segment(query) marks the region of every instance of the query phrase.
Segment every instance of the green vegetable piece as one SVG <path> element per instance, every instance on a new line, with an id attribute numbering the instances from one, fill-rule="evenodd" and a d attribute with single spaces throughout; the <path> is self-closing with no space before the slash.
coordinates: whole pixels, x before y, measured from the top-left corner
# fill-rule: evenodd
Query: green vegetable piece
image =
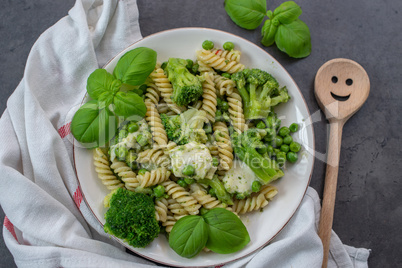
<path id="1" fill-rule="evenodd" d="M 274 153 L 274 149 L 272 145 L 268 145 L 267 148 L 267 153 L 270 154 Z"/>
<path id="2" fill-rule="evenodd" d="M 284 137 L 288 135 L 289 135 L 290 131 L 288 127 L 282 127 L 278 132 L 279 135 L 283 137 Z"/>
<path id="3" fill-rule="evenodd" d="M 216 192 L 214 188 L 210 188 L 208 192 L 210 195 L 216 197 Z"/>
<path id="4" fill-rule="evenodd" d="M 117 131 L 118 121 L 111 111 L 107 108 L 100 109 L 96 100 L 93 100 L 88 102 L 81 106 L 75 114 L 72 120 L 71 127 L 71 131 L 76 140 L 80 142 L 84 147 L 89 148 L 93 148 L 100 147 L 107 143 L 114 135 Z"/>
<path id="5" fill-rule="evenodd" d="M 198 72 L 199 66 L 199 64 L 198 63 L 194 64 L 193 65 L 191 71 L 192 69 L 192 73 L 194 73 L 194 74 Z"/>
<path id="6" fill-rule="evenodd" d="M 135 169 L 137 166 L 135 161 L 137 158 L 137 152 L 136 154 L 134 150 L 129 150 L 125 160 L 127 164 L 130 168 Z"/>
<path id="7" fill-rule="evenodd" d="M 293 1 L 286 1 L 274 10 L 273 15 L 274 17 L 278 19 L 281 24 L 286 24 L 290 23 L 298 18 L 302 13 L 300 6 L 299 6 Z"/>
<path id="8" fill-rule="evenodd" d="M 222 73 L 221 76 L 222 76 L 229 79 L 231 78 L 231 74 L 227 73 Z"/>
<path id="9" fill-rule="evenodd" d="M 212 50 L 214 48 L 214 44 L 213 42 L 209 40 L 205 40 L 202 44 L 202 48 L 206 50 Z"/>
<path id="10" fill-rule="evenodd" d="M 128 126 L 128 132 L 133 133 L 139 130 L 139 126 L 138 125 L 136 122 L 131 122 Z"/>
<path id="11" fill-rule="evenodd" d="M 287 160 L 291 163 L 293 163 L 297 162 L 298 158 L 298 156 L 296 152 L 291 152 L 293 151 L 289 152 L 288 152 L 286 156 Z"/>
<path id="12" fill-rule="evenodd" d="M 144 146 L 148 144 L 148 140 L 143 134 L 139 134 L 137 137 L 137 139 L 136 139 L 139 145 L 143 147 Z"/>
<path id="13" fill-rule="evenodd" d="M 200 210 L 200 214 L 201 216 L 206 214 L 209 210 L 203 207 L 201 207 Z"/>
<path id="14" fill-rule="evenodd" d="M 296 123 L 292 123 L 289 127 L 290 131 L 293 133 L 298 131 L 299 127 L 300 126 Z"/>
<path id="15" fill-rule="evenodd" d="M 193 66 L 193 61 L 190 59 L 186 59 L 187 63 L 186 68 L 189 70 L 191 70 Z"/>
<path id="16" fill-rule="evenodd" d="M 236 195 L 236 199 L 241 200 L 246 198 L 247 196 L 243 193 L 237 193 Z"/>
<path id="17" fill-rule="evenodd" d="M 219 159 L 216 157 L 212 157 L 212 162 L 213 166 L 217 167 L 219 164 Z"/>
<path id="18" fill-rule="evenodd" d="M 128 149 L 124 146 L 120 146 L 116 148 L 117 150 L 116 155 L 119 160 L 124 161 L 125 161 L 126 157 L 128 154 Z"/>
<path id="19" fill-rule="evenodd" d="M 262 121 L 258 122 L 259 123 L 255 126 L 259 129 L 265 129 L 266 127 L 265 123 Z"/>
<path id="20" fill-rule="evenodd" d="M 146 106 L 143 100 L 140 96 L 133 92 L 117 92 L 114 98 L 114 104 L 115 106 L 114 111 L 116 114 L 135 121 L 139 121 L 145 116 L 146 112 Z"/>
<path id="21" fill-rule="evenodd" d="M 191 258 L 195 256 L 200 253 L 205 246 L 207 242 L 208 238 L 208 226 L 205 221 L 203 217 L 194 215 L 189 215 L 184 217 L 183 217 L 176 222 L 171 231 L 169 237 L 169 244 L 172 249 L 179 255 L 186 258 Z"/>
<path id="22" fill-rule="evenodd" d="M 185 181 L 184 179 L 179 179 L 177 182 L 178 185 L 184 188 L 188 186 L 188 185 Z"/>
<path id="23" fill-rule="evenodd" d="M 282 144 L 280 148 L 281 151 L 287 153 L 289 150 L 289 145 L 285 144 Z"/>
<path id="24" fill-rule="evenodd" d="M 248 0 L 225 0 L 225 9 L 230 18 L 239 26 L 246 29 L 252 30 L 257 28 L 261 24 L 266 12 L 266 0 L 256 0 L 252 1 Z"/>
<path id="25" fill-rule="evenodd" d="M 299 19 L 294 21 L 287 24 L 283 24 L 279 25 L 275 37 L 275 43 L 279 49 L 287 54 L 291 57 L 296 58 L 300 58 L 307 57 L 311 52 L 311 41 L 310 32 L 308 26 L 304 22 Z"/>
<path id="26" fill-rule="evenodd" d="M 297 142 L 293 141 L 294 142 L 291 142 L 289 146 L 290 150 L 291 151 L 296 153 L 300 151 L 301 149 L 301 144 Z"/>
<path id="27" fill-rule="evenodd" d="M 120 81 L 114 79 L 113 75 L 109 73 L 104 69 L 96 69 L 95 71 L 90 74 L 87 80 L 87 91 L 89 95 L 92 99 L 97 100 L 101 94 L 105 93 L 106 92 L 111 92 L 112 94 L 116 92 L 120 89 L 121 83 Z"/>
<path id="28" fill-rule="evenodd" d="M 145 169 L 140 169 L 138 172 L 139 175 L 143 175 L 148 171 Z"/>
<path id="29" fill-rule="evenodd" d="M 158 198 L 163 196 L 165 193 L 165 189 L 163 185 L 157 185 L 157 186 L 153 188 L 153 192 L 155 196 L 156 197 Z"/>
<path id="30" fill-rule="evenodd" d="M 106 222 L 103 228 L 106 232 L 124 240 L 130 245 L 134 247 L 145 247 L 155 239 L 158 236 L 160 231 L 159 224 L 155 217 L 155 208 L 153 198 L 145 194 L 133 192 L 123 188 L 118 188 L 110 198 L 109 204 L 109 208 L 105 215 Z"/>
<path id="31" fill-rule="evenodd" d="M 161 66 L 161 67 L 164 71 L 166 67 L 168 62 L 166 61 L 162 63 Z"/>
<path id="32" fill-rule="evenodd" d="M 256 148 L 258 153 L 263 154 L 267 152 L 267 147 L 265 146 L 260 147 Z"/>
<path id="33" fill-rule="evenodd" d="M 281 151 L 277 153 L 276 156 L 276 160 L 279 165 L 279 166 L 283 166 L 286 161 L 287 157 L 286 153 Z"/>
<path id="34" fill-rule="evenodd" d="M 283 143 L 284 143 L 289 145 L 293 140 L 293 139 L 290 135 L 286 135 L 283 139 Z"/>
<path id="35" fill-rule="evenodd" d="M 224 111 L 228 111 L 229 107 L 229 105 L 227 101 L 222 101 L 221 106 L 221 110 Z"/>
<path id="36" fill-rule="evenodd" d="M 279 21 L 276 18 L 272 20 L 270 19 L 269 19 L 265 21 L 263 26 L 261 30 L 262 40 L 261 38 L 261 43 L 265 46 L 271 46 L 275 41 L 275 36 L 279 25 Z"/>
<path id="37" fill-rule="evenodd" d="M 189 185 L 195 183 L 195 179 L 189 178 L 184 178 L 184 180 L 188 186 Z"/>
<path id="38" fill-rule="evenodd" d="M 147 78 L 155 68 L 156 63 L 157 53 L 153 50 L 149 48 L 143 47 L 139 47 L 125 53 L 120 59 L 116 65 L 113 72 L 114 76 L 118 79 L 122 81 L 122 83 L 128 84 L 134 86 L 143 84 Z"/>
<path id="39" fill-rule="evenodd" d="M 283 141 L 282 137 L 278 136 L 276 136 L 274 141 L 275 147 L 279 148 L 283 143 Z"/>
<path id="40" fill-rule="evenodd" d="M 276 130 L 271 128 L 267 128 L 266 131 L 266 135 L 264 136 L 264 140 L 267 141 L 271 141 L 275 138 L 276 134 Z"/>
<path id="41" fill-rule="evenodd" d="M 214 189 L 215 192 L 215 196 L 222 202 L 226 204 L 231 205 L 233 204 L 231 197 L 227 191 L 226 191 L 222 182 L 217 176 L 214 176 L 212 180 L 208 179 L 202 179 L 197 181 L 200 183 L 205 184 L 209 186 Z"/>
<path id="42" fill-rule="evenodd" d="M 239 218 L 233 213 L 223 208 L 213 208 L 209 212 L 202 216 L 208 225 L 208 236 L 206 244 L 207 248 L 217 253 L 223 254 L 227 254 L 235 252 L 242 249 L 250 242 L 250 238 L 248 232 L 246 228 Z"/>
<path id="43" fill-rule="evenodd" d="M 223 49 L 229 51 L 233 50 L 234 49 L 234 45 L 233 42 L 228 42 L 230 41 L 226 42 L 223 44 Z"/>
<path id="44" fill-rule="evenodd" d="M 255 192 L 259 192 L 261 188 L 262 185 L 261 184 L 259 181 L 254 181 L 252 184 L 252 191 Z"/>

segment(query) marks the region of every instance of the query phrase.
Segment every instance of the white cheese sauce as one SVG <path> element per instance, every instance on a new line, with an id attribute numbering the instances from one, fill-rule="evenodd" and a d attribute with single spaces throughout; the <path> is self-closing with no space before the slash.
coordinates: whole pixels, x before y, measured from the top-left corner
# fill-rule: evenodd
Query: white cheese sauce
<path id="1" fill-rule="evenodd" d="M 252 184 L 257 178 L 253 171 L 243 162 L 239 160 L 234 160 L 232 168 L 226 173 L 223 179 L 224 186 L 226 190 L 230 193 L 244 193 L 246 196 L 252 192 Z"/>

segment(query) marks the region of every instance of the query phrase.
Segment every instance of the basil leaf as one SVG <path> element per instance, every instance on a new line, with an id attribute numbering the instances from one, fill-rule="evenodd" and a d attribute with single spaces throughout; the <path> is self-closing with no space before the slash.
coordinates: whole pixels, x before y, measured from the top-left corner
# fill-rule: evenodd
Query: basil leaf
<path id="1" fill-rule="evenodd" d="M 144 83 L 149 75 L 155 68 L 156 62 L 157 53 L 153 50 L 149 48 L 143 47 L 139 47 L 128 52 L 123 55 L 118 62 L 115 68 L 113 73 L 116 78 L 122 81 L 123 83 L 135 86 Z"/>
<path id="2" fill-rule="evenodd" d="M 115 87 L 117 87 L 116 83 L 113 83 L 115 79 L 114 79 L 113 75 L 109 74 L 105 69 L 96 69 L 95 71 L 91 73 L 87 80 L 87 91 L 89 95 L 92 99 L 97 100 L 101 94 L 107 91 L 113 91 Z"/>
<path id="3" fill-rule="evenodd" d="M 290 23 L 298 18 L 302 13 L 300 6 L 298 6 L 295 2 L 291 1 L 287 1 L 287 2 L 282 3 L 279 7 L 275 9 L 273 14 L 275 18 L 277 18 L 281 24 L 286 24 Z"/>
<path id="4" fill-rule="evenodd" d="M 245 247 L 249 243 L 250 239 L 248 232 L 246 228 L 239 218 L 233 213 L 225 209 L 221 208 L 214 208 L 203 215 L 205 221 L 209 226 L 209 230 L 208 239 L 206 247 L 213 251 L 217 253 L 224 254 L 232 253 L 237 251 Z"/>
<path id="5" fill-rule="evenodd" d="M 71 127 L 71 131 L 73 135 L 84 147 L 89 148 L 94 148 L 102 146 L 107 143 L 110 139 L 116 133 L 117 127 L 117 120 L 111 111 L 106 108 L 100 109 L 98 104 L 96 100 L 93 100 L 86 103 L 78 109 L 74 116 L 72 120 Z"/>
<path id="6" fill-rule="evenodd" d="M 126 117 L 126 118 L 135 115 L 141 117 L 141 118 L 145 116 L 146 112 L 146 106 L 143 100 L 140 96 L 133 92 L 117 92 L 113 100 L 114 106 L 115 104 L 114 112 L 118 115 Z"/>
<path id="7" fill-rule="evenodd" d="M 303 22 L 299 19 L 298 19 L 288 24 L 282 24 L 278 27 L 277 32 L 275 36 L 275 42 L 278 48 L 282 51 L 286 53 L 290 56 L 296 58 L 300 58 L 308 56 L 311 52 L 311 41 L 310 32 L 308 26 Z"/>
<path id="8" fill-rule="evenodd" d="M 269 46 L 273 44 L 275 41 L 275 37 L 277 29 L 279 25 L 279 21 L 275 18 L 271 20 L 269 20 L 269 19 L 265 21 L 261 31 L 262 35 L 261 43 L 265 46 Z"/>
<path id="9" fill-rule="evenodd" d="M 234 22 L 239 26 L 243 28 L 251 30 L 257 28 L 262 22 L 266 12 L 266 0 L 225 0 L 225 9 L 227 13 Z"/>
<path id="10" fill-rule="evenodd" d="M 112 104 L 114 97 L 114 92 L 110 91 L 108 91 L 103 93 L 99 96 L 98 101 L 99 108 L 103 108 L 107 107 L 111 104 Z"/>
<path id="11" fill-rule="evenodd" d="M 191 258 L 197 255 L 205 246 L 207 242 L 208 236 L 208 227 L 204 220 L 201 216 L 190 215 L 182 218 L 177 221 L 173 227 L 170 233 L 169 238 L 169 244 L 172 249 L 178 254 L 183 257 Z"/>

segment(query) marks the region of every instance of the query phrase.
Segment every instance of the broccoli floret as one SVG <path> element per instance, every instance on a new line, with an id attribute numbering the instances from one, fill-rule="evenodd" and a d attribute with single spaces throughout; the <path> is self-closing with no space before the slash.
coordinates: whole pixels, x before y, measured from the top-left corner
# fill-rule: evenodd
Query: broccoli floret
<path id="1" fill-rule="evenodd" d="M 268 73 L 259 69 L 246 69 L 242 71 L 232 74 L 231 78 L 236 84 L 243 101 L 245 119 L 262 119 L 267 117 L 272 108 L 282 102 L 286 102 L 290 99 L 286 87 L 280 88 L 279 90 L 279 85 L 276 79 Z"/>
<path id="2" fill-rule="evenodd" d="M 191 108 L 179 115 L 169 116 L 165 114 L 161 114 L 161 119 L 166 131 L 168 138 L 173 141 L 179 145 L 183 145 L 188 143 L 192 141 L 199 143 L 205 143 L 207 140 L 207 136 L 203 128 L 204 124 L 208 122 L 205 111 L 201 111 L 196 109 Z"/>
<path id="3" fill-rule="evenodd" d="M 186 106 L 190 103 L 199 99 L 203 93 L 202 84 L 199 78 L 191 73 L 189 71 L 186 66 L 188 64 L 186 60 L 177 58 L 170 58 L 166 67 L 166 71 L 168 76 L 169 81 L 172 83 L 173 89 L 172 99 L 177 105 L 182 106 Z"/>
<path id="4" fill-rule="evenodd" d="M 109 208 L 105 215 L 106 222 L 104 226 L 104 231 L 126 241 L 130 245 L 134 247 L 145 247 L 157 237 L 160 231 L 160 228 L 155 216 L 155 209 L 153 199 L 148 195 L 140 193 L 132 192 L 124 188 L 120 188 L 114 192 L 107 203 Z"/>
<path id="5" fill-rule="evenodd" d="M 237 157 L 251 168 L 251 169 L 261 181 L 262 184 L 266 184 L 283 176 L 284 174 L 275 161 L 269 158 L 265 157 L 258 153 L 256 149 L 260 142 L 260 138 L 257 138 L 252 129 L 240 134 L 235 131 L 232 135 L 232 143 L 235 153 Z"/>

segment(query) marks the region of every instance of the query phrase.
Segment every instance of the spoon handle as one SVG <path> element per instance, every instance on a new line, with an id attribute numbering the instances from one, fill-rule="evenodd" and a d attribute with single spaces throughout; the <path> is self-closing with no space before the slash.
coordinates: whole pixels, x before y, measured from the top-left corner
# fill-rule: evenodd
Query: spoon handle
<path id="1" fill-rule="evenodd" d="M 326 172 L 321 214 L 319 228 L 319 235 L 322 241 L 323 245 L 323 251 L 324 255 L 323 259 L 322 268 L 326 268 L 328 261 L 330 240 L 331 236 L 334 212 L 335 200 L 336 194 L 338 173 L 340 153 L 341 148 L 342 130 L 344 122 L 340 121 L 335 121 L 330 124 L 330 135 L 329 139 L 328 148 Z"/>

